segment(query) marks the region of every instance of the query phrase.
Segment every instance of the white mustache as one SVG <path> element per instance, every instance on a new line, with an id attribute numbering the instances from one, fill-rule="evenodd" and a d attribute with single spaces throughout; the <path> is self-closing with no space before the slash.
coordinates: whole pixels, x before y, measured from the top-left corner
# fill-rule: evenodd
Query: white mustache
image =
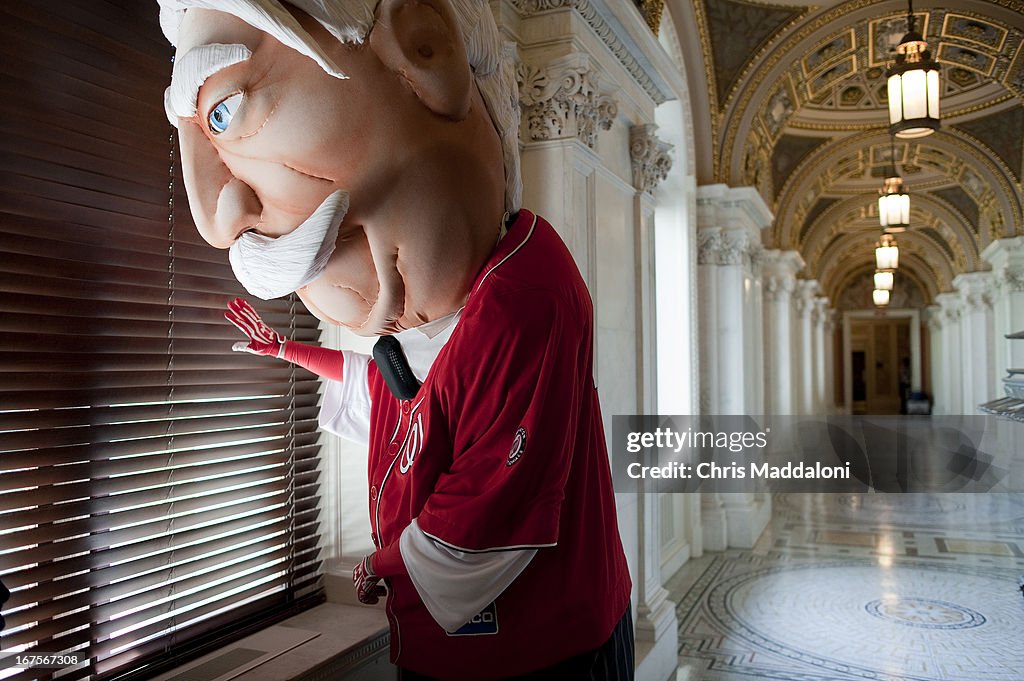
<path id="1" fill-rule="evenodd" d="M 250 294 L 264 300 L 283 297 L 312 282 L 323 272 L 334 249 L 339 227 L 349 208 L 349 194 L 341 189 L 328 196 L 306 220 L 290 233 L 274 238 L 251 232 L 244 233 L 229 249 L 229 260 L 236 278 Z"/>

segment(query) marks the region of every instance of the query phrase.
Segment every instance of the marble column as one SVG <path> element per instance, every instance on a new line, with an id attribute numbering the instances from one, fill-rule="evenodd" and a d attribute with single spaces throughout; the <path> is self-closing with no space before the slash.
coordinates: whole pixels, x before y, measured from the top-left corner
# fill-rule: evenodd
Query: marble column
<path id="1" fill-rule="evenodd" d="M 812 315 L 813 361 L 812 369 L 813 381 L 813 397 L 814 413 L 818 414 L 825 413 L 825 380 L 826 364 L 825 353 L 826 349 L 825 334 L 826 319 L 828 314 L 828 299 L 819 295 L 814 300 Z"/>
<path id="2" fill-rule="evenodd" d="M 929 334 L 929 368 L 931 380 L 931 397 L 933 415 L 944 415 L 948 413 L 947 372 L 945 364 L 944 339 L 943 331 L 945 319 L 942 309 L 939 305 L 933 304 L 926 309 Z"/>
<path id="3" fill-rule="evenodd" d="M 1018 340 L 1006 339 L 1005 335 L 1024 331 L 1024 236 L 993 241 L 982 253 L 982 257 L 992 265 L 995 282 L 998 284 L 994 292 L 994 332 L 996 344 L 995 365 L 996 378 L 1001 381 L 1007 368 L 1024 368 L 1024 341 Z M 1002 394 L 1001 387 L 997 387 L 997 394 Z"/>
<path id="4" fill-rule="evenodd" d="M 960 274 L 952 280 L 961 297 L 962 311 L 961 325 L 963 377 L 962 388 L 963 400 L 961 406 L 965 414 L 977 413 L 977 406 L 995 397 L 995 342 L 993 328 L 993 273 L 984 271 Z"/>
<path id="5" fill-rule="evenodd" d="M 961 347 L 961 302 L 958 294 L 951 292 L 937 294 L 935 301 L 940 307 L 943 318 L 942 349 L 942 362 L 941 367 L 943 375 L 941 380 L 944 386 L 945 405 L 941 412 L 950 415 L 964 414 L 963 407 L 962 377 L 964 368 Z"/>
<path id="6" fill-rule="evenodd" d="M 747 387 L 749 382 L 761 379 L 760 354 L 753 348 L 761 342 L 761 329 L 755 324 L 760 317 L 760 296 L 750 294 L 760 288 L 761 230 L 771 224 L 772 216 L 756 189 L 750 187 L 730 188 L 724 184 L 698 187 L 698 259 L 701 378 L 701 412 L 712 414 L 735 414 L 754 413 L 759 404 Z"/>
<path id="7" fill-rule="evenodd" d="M 797 413 L 793 377 L 794 373 L 793 360 L 795 354 L 792 334 L 793 320 L 793 293 L 796 287 L 795 274 L 805 266 L 798 251 L 767 250 L 764 254 L 763 262 L 764 326 L 765 349 L 764 353 L 766 413 L 787 415 Z"/>
<path id="8" fill-rule="evenodd" d="M 813 315 L 818 282 L 814 280 L 799 280 L 797 284 L 795 300 L 797 315 L 798 338 L 795 348 L 797 359 L 797 377 L 798 415 L 808 415 L 814 413 L 814 348 Z"/>
<path id="9" fill-rule="evenodd" d="M 760 350 L 763 331 L 761 282 L 763 253 L 760 232 L 771 224 L 772 215 L 757 190 L 751 187 L 730 188 L 724 184 L 698 187 L 698 264 L 700 331 L 701 412 L 707 414 L 756 414 L 764 408 L 759 394 L 763 381 L 763 354 Z M 720 551 L 728 546 L 751 548 L 770 518 L 770 498 L 753 494 L 705 494 L 701 503 L 703 549 Z"/>
<path id="10" fill-rule="evenodd" d="M 825 390 L 823 407 L 825 413 L 830 414 L 834 412 L 836 407 L 835 392 L 836 387 L 835 378 L 836 359 L 835 354 L 835 333 L 838 322 L 837 312 L 829 307 L 826 315 L 824 329 L 825 375 L 824 386 Z"/>

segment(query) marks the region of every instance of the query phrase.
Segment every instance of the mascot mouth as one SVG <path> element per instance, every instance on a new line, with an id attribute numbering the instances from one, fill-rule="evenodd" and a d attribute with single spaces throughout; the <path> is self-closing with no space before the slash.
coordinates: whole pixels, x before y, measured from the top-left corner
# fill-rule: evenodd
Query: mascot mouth
<path id="1" fill-rule="evenodd" d="M 328 196 L 305 221 L 292 231 L 280 237 L 269 237 L 251 231 L 242 234 L 229 250 L 229 260 L 236 278 L 250 294 L 264 300 L 283 297 L 305 286 L 319 277 L 323 272 L 334 251 L 340 225 L 349 209 L 349 194 L 342 190 L 337 190 Z"/>

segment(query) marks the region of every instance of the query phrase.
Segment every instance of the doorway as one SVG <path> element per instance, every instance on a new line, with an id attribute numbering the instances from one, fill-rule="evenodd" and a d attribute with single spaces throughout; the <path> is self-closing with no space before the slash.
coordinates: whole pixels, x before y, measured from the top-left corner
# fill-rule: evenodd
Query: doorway
<path id="1" fill-rule="evenodd" d="M 851 368 L 851 411 L 855 414 L 898 414 L 906 412 L 906 401 L 911 388 L 911 318 L 896 318 L 851 319 L 848 349 L 848 361 Z"/>

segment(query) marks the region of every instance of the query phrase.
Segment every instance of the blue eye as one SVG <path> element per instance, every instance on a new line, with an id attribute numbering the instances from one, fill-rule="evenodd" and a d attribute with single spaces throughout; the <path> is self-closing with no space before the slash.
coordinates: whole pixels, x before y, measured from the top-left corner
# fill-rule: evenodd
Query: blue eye
<path id="1" fill-rule="evenodd" d="M 208 117 L 209 128 L 212 134 L 217 134 L 224 132 L 229 126 L 234 115 L 237 111 L 242 99 L 242 93 L 235 93 L 219 103 L 210 113 Z"/>

